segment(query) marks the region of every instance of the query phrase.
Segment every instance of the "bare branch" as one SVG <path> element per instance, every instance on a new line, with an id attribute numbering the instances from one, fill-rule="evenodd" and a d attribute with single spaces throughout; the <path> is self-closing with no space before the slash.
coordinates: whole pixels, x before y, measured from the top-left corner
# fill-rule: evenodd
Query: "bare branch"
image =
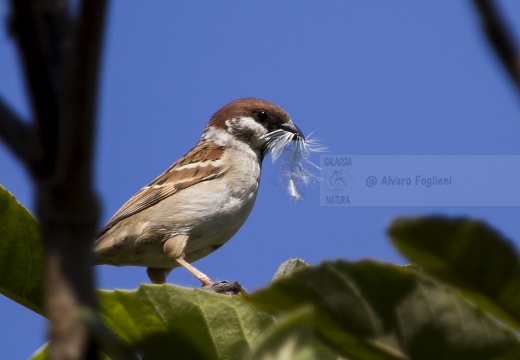
<path id="1" fill-rule="evenodd" d="M 34 141 L 31 141 L 32 128 L 23 121 L 5 102 L 0 99 L 0 138 L 2 138 L 12 152 L 23 162 L 27 164 L 33 164 L 38 157 L 39 152 Z"/>
<path id="2" fill-rule="evenodd" d="M 62 175 L 66 180 L 63 185 L 72 187 L 73 192 L 79 186 L 91 185 L 92 158 L 95 123 L 94 119 L 96 114 L 98 77 L 104 20 L 106 9 L 106 0 L 84 1 L 81 11 L 73 50 L 70 57 L 70 65 L 67 71 L 67 82 L 65 86 L 65 98 L 62 116 L 64 123 L 60 124 L 61 134 L 59 141 L 60 148 L 58 162 Z M 83 183 L 73 183 L 79 181 Z"/>
<path id="3" fill-rule="evenodd" d="M 98 74 L 106 5 L 106 0 L 83 0 L 79 12 L 78 19 L 73 19 L 66 0 L 11 0 L 13 32 L 17 38 L 24 65 L 25 73 L 36 123 L 37 136 L 34 142 L 43 150 L 35 163 L 26 163 L 34 178 L 37 189 L 37 210 L 42 229 L 45 253 L 45 310 L 50 322 L 50 358 L 71 359 L 97 358 L 97 349 L 88 330 L 78 317 L 78 309 L 85 307 L 95 310 L 97 306 L 92 268 L 92 244 L 97 227 L 99 205 L 92 184 L 93 152 Z M 0 107 L 2 118 L 11 119 L 1 126 L 10 145 L 23 137 L 27 138 L 28 129 L 6 107 Z M 22 154 L 21 144 L 13 145 Z"/>
<path id="4" fill-rule="evenodd" d="M 502 17 L 499 12 L 494 1 L 484 0 L 474 0 L 475 5 L 479 11 L 482 20 L 483 26 L 489 42 L 495 51 L 497 55 L 520 91 L 520 52 L 511 31 L 508 27 L 506 21 Z"/>
<path id="5" fill-rule="evenodd" d="M 38 1 L 24 0 L 10 0 L 13 11 L 11 22 L 13 35 L 17 37 L 19 48 L 24 64 L 25 76 L 35 118 L 37 122 L 39 138 L 35 140 L 40 142 L 43 153 L 43 161 L 35 168 L 30 170 L 34 172 L 50 173 L 54 167 L 54 163 L 56 151 L 56 137 L 58 133 L 60 98 L 59 90 L 65 74 L 61 71 L 66 61 L 65 55 L 70 35 L 70 21 L 67 1 L 53 0 L 42 0 Z"/>
<path id="6" fill-rule="evenodd" d="M 71 351 L 82 347 L 82 337 L 70 338 L 71 329 L 81 334 L 81 324 L 67 322 L 77 314 L 72 313 L 79 306 L 91 307 L 96 303 L 92 273 L 92 242 L 96 235 L 99 205 L 92 186 L 92 159 L 99 62 L 106 5 L 106 0 L 84 1 L 82 6 L 74 43 L 69 58 L 64 95 L 57 151 L 56 171 L 50 183 L 41 183 L 42 187 L 39 192 L 41 206 L 54 210 L 43 215 L 49 224 L 47 237 L 54 243 L 49 244 L 49 273 L 47 290 L 49 311 L 56 314 L 65 309 L 69 310 L 67 319 L 60 316 L 52 319 L 56 331 L 54 338 L 54 354 L 61 354 L 70 347 Z M 60 193 L 58 198 L 47 195 Z M 67 198 L 66 202 L 59 201 Z"/>

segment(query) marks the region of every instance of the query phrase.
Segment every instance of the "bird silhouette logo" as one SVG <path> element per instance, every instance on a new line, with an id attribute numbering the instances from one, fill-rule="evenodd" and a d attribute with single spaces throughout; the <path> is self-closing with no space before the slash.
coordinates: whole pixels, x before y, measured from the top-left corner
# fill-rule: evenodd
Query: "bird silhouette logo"
<path id="1" fill-rule="evenodd" d="M 328 173 L 324 180 L 324 185 L 327 190 L 332 193 L 344 193 L 348 191 L 352 187 L 353 183 L 352 177 L 348 171 L 342 170 L 337 170 L 335 169 Z"/>

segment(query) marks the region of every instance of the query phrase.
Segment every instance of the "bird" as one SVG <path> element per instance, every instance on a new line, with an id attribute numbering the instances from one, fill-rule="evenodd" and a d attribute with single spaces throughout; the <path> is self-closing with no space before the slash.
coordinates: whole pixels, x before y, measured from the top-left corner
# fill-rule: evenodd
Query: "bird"
<path id="1" fill-rule="evenodd" d="M 270 152 L 278 151 L 294 141 L 305 142 L 305 137 L 282 108 L 266 100 L 255 98 L 244 98 L 230 102 L 215 113 L 205 127 L 199 141 L 193 148 L 150 183 L 139 191 L 122 206 L 99 232 L 94 245 L 94 254 L 96 265 L 106 264 L 118 266 L 139 266 L 147 268 L 147 274 L 152 284 L 166 283 L 166 278 L 173 268 L 183 267 L 198 279 L 204 288 L 215 283 L 208 276 L 193 266 L 193 262 L 210 254 L 230 240 L 246 221 L 254 205 L 258 192 L 263 158 Z"/>

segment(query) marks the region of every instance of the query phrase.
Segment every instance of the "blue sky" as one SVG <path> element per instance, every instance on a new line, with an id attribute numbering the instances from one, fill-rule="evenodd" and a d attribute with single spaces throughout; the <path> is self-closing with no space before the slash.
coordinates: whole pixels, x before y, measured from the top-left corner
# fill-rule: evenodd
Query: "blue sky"
<path id="1" fill-rule="evenodd" d="M 241 97 L 262 97 L 283 107 L 305 134 L 312 133 L 335 155 L 519 155 L 520 101 L 514 87 L 483 38 L 471 1 L 417 1 L 350 1 L 254 2 L 205 1 L 196 3 L 161 1 L 145 2 L 113 1 L 108 16 L 100 95 L 95 180 L 103 205 L 103 224 L 131 196 L 192 147 L 212 114 L 226 103 Z M 326 259 L 345 258 L 351 260 L 373 258 L 389 262 L 406 263 L 389 244 L 385 229 L 394 217 L 430 214 L 463 215 L 483 219 L 520 245 L 520 207 L 456 207 L 452 206 L 418 207 L 320 207 L 319 184 L 305 188 L 306 200 L 295 203 L 277 179 L 278 166 L 265 159 L 258 201 L 247 222 L 231 241 L 215 253 L 195 264 L 213 279 L 237 280 L 251 291 L 268 284 L 278 265 L 287 259 L 299 257 L 314 265 Z M 0 296 L 0 336 L 4 358 L 19 359 L 27 357 L 44 342 L 44 319 L 7 299 Z M 16 53 L 3 25 L 0 37 L 0 94 L 23 116 L 30 117 Z M 4 146 L 0 144 L 0 184 L 13 193 L 20 202 L 32 210 L 33 191 L 26 173 Z M 105 266 L 96 269 L 99 287 L 133 289 L 147 280 L 144 268 L 118 268 Z M 520 39 L 520 2 L 500 1 Z M 200 284 L 182 269 L 175 269 L 167 281 L 192 288 Z M 487 197 L 486 187 L 475 189 L 475 197 Z M 6 19 L 6 2 L 0 2 L 0 19 Z M 503 174 L 509 177 L 520 177 L 518 168 Z"/>

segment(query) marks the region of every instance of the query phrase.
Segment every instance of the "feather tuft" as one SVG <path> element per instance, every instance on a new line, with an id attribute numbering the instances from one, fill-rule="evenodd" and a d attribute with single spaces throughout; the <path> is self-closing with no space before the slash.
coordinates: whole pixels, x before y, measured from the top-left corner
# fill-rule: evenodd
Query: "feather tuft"
<path id="1" fill-rule="evenodd" d="M 318 176 L 313 172 L 305 168 L 305 165 L 311 165 L 315 170 L 320 168 L 309 160 L 310 154 L 316 152 L 322 152 L 326 150 L 316 139 L 311 139 L 312 133 L 304 139 L 293 140 L 295 134 L 282 130 L 276 130 L 266 135 L 264 139 L 267 145 L 267 149 L 271 151 L 272 162 L 274 163 L 281 157 L 283 158 L 280 175 L 283 182 L 287 181 L 287 189 L 290 196 L 297 201 L 303 199 L 302 187 L 307 185 L 312 181 L 318 179 Z"/>

